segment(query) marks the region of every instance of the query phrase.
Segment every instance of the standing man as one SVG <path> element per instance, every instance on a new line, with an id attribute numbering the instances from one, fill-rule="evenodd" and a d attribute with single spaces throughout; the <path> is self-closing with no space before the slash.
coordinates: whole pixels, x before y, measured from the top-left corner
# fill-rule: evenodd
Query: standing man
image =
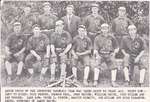
<path id="1" fill-rule="evenodd" d="M 65 23 L 61 20 L 58 20 L 55 24 L 55 31 L 56 32 L 52 33 L 50 40 L 51 38 L 51 67 L 50 65 L 51 71 L 51 80 L 54 80 L 55 79 L 55 75 L 56 63 L 59 63 L 60 65 L 61 72 L 60 74 L 60 78 L 61 80 L 65 78 L 66 74 L 66 67 L 67 57 L 68 53 L 72 46 L 71 42 L 72 40 L 71 36 L 68 32 L 63 30 L 64 24 Z"/>
<path id="2" fill-rule="evenodd" d="M 83 19 L 83 23 L 86 27 L 88 32 L 88 35 L 91 39 L 94 46 L 94 40 L 97 34 L 97 33 L 100 29 L 101 24 L 103 24 L 105 22 L 102 16 L 100 15 L 99 14 L 99 5 L 97 4 L 92 4 L 91 7 L 92 14 L 89 15 Z"/>
<path id="3" fill-rule="evenodd" d="M 87 33 L 86 29 L 84 25 L 80 25 L 78 28 L 78 34 L 75 38 L 74 36 L 73 43 L 72 53 L 73 57 L 73 65 L 72 72 L 74 76 L 75 81 L 77 81 L 77 66 L 79 61 L 82 61 L 85 68 L 84 71 L 84 77 L 83 81 L 84 79 L 83 83 L 86 85 L 88 85 L 88 81 L 87 81 L 89 76 L 90 68 L 90 56 L 89 56 L 91 52 L 92 43 L 90 39 L 87 35 Z"/>
<path id="4" fill-rule="evenodd" d="M 128 82 L 131 81 L 133 81 L 134 70 L 134 66 L 136 65 L 138 66 L 140 71 L 140 75 L 139 86 L 140 86 L 144 83 L 144 79 L 145 75 L 146 67 L 143 62 L 142 57 L 144 53 L 144 43 L 142 39 L 141 39 L 137 33 L 137 29 L 135 25 L 130 25 L 128 26 L 129 36 L 124 37 L 122 41 L 122 51 L 125 56 L 124 61 L 124 66 L 127 70 L 126 69 L 126 73 L 129 73 L 130 77 L 130 80 L 128 77 Z M 128 70 L 129 67 L 129 72 Z"/>
<path id="5" fill-rule="evenodd" d="M 126 8 L 124 7 L 119 7 L 118 10 L 118 14 L 119 16 L 112 21 L 112 31 L 114 34 L 115 38 L 116 38 L 119 45 L 119 48 L 121 48 L 121 41 L 123 37 L 123 36 L 127 36 L 128 35 L 127 28 L 131 23 L 132 25 L 132 21 L 128 18 L 127 19 L 126 12 Z M 123 55 L 120 49 L 118 53 L 116 56 L 118 58 L 123 58 L 121 56 Z"/>
<path id="6" fill-rule="evenodd" d="M 105 63 L 106 63 L 107 67 L 111 69 L 111 82 L 112 86 L 116 86 L 117 84 L 115 83 L 116 79 L 117 70 L 117 66 L 115 66 L 115 55 L 116 53 L 119 49 L 117 43 L 117 42 L 110 32 L 109 31 L 110 28 L 108 24 L 105 23 L 101 25 L 101 28 L 102 34 L 97 36 L 95 39 L 94 44 L 94 53 L 96 64 L 94 71 L 94 86 L 97 86 L 98 82 L 99 75 L 100 71 L 102 68 L 102 64 Z"/>
<path id="7" fill-rule="evenodd" d="M 38 66 L 34 66 L 35 64 L 36 63 L 40 63 L 41 70 L 40 81 L 42 81 L 47 70 L 49 66 L 49 62 L 50 50 L 49 41 L 48 37 L 44 34 L 40 33 L 40 29 L 39 24 L 38 26 L 37 24 L 33 26 L 33 36 L 30 37 L 27 44 L 27 48 L 30 52 L 27 56 L 25 61 L 26 67 L 27 68 L 29 73 L 31 74 L 31 78 L 30 79 L 34 78 L 33 77 L 35 67 L 39 67 Z"/>
<path id="8" fill-rule="evenodd" d="M 76 36 L 78 27 L 81 22 L 81 21 L 80 17 L 74 15 L 74 6 L 72 5 L 68 5 L 66 8 L 66 16 L 62 17 L 62 19 L 64 22 L 64 30 L 68 31 L 71 35 L 73 39 L 74 36 Z"/>
<path id="9" fill-rule="evenodd" d="M 39 23 L 42 28 L 40 29 L 44 30 L 47 30 L 54 29 L 55 23 L 58 18 L 58 17 L 51 12 L 51 4 L 49 2 L 45 2 L 43 5 L 44 14 L 43 12 L 42 16 L 41 14 L 39 18 Z"/>
<path id="10" fill-rule="evenodd" d="M 25 33 L 29 33 L 30 34 L 32 30 L 31 31 L 33 21 L 32 20 L 31 7 L 32 6 L 28 5 L 23 8 L 23 13 L 20 18 L 19 18 L 21 23 L 23 27 L 23 32 Z"/>
<path id="11" fill-rule="evenodd" d="M 6 51 L 6 59 L 5 64 L 6 70 L 8 74 L 7 82 L 8 81 L 9 83 L 12 79 L 12 69 L 13 71 L 11 63 L 13 62 L 17 62 L 18 63 L 17 74 L 16 72 L 17 76 L 16 79 L 19 79 L 23 68 L 24 63 L 23 62 L 25 53 L 24 55 L 24 53 L 26 44 L 26 40 L 25 36 L 21 33 L 21 23 L 19 22 L 15 22 L 13 26 L 14 26 L 13 28 L 14 32 L 11 34 L 9 36 L 6 42 L 5 53 Z"/>

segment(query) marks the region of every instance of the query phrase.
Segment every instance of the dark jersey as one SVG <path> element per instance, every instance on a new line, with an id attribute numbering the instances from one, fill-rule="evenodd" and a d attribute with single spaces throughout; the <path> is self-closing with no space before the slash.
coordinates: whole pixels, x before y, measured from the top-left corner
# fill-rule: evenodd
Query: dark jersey
<path id="1" fill-rule="evenodd" d="M 92 43 L 89 37 L 86 36 L 86 37 L 82 39 L 77 35 L 78 36 L 74 37 L 72 44 L 73 44 L 73 48 L 72 49 L 76 51 L 74 52 L 85 52 L 87 50 L 91 50 L 92 46 Z"/>
<path id="2" fill-rule="evenodd" d="M 51 34 L 51 39 L 50 37 L 51 41 L 51 45 L 52 43 L 55 47 L 56 48 L 63 48 L 67 47 L 67 45 L 71 43 L 72 39 L 70 34 L 66 31 L 63 31 L 62 34 L 59 34 L 55 32 Z"/>
<path id="3" fill-rule="evenodd" d="M 29 38 L 27 46 L 28 50 L 33 50 L 37 52 L 46 52 L 46 48 L 49 43 L 49 41 L 48 37 L 44 34 L 39 34 L 41 35 L 37 37 L 33 36 L 32 36 Z"/>
<path id="4" fill-rule="evenodd" d="M 16 53 L 22 49 L 22 48 L 26 47 L 26 36 L 25 35 L 12 33 L 13 34 L 9 34 L 11 35 L 7 38 L 6 45 L 6 47 L 7 45 L 12 53 Z"/>
<path id="5" fill-rule="evenodd" d="M 100 54 L 106 53 L 110 53 L 113 52 L 115 48 L 117 48 L 118 45 L 115 38 L 111 36 L 110 35 L 106 37 L 102 35 L 98 35 L 95 39 L 94 44 L 94 48 L 96 51 L 97 49 Z"/>
<path id="6" fill-rule="evenodd" d="M 123 49 L 132 56 L 135 57 L 143 50 L 144 50 L 144 44 L 143 40 L 139 37 L 136 37 L 134 40 L 130 38 L 132 37 L 128 36 L 126 37 L 124 37 L 122 41 L 122 45 L 121 43 L 122 47 L 122 49 Z"/>

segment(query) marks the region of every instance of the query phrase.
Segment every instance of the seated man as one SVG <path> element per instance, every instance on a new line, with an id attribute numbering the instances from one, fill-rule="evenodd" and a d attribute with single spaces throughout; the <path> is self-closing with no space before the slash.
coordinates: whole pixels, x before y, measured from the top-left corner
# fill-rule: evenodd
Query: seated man
<path id="1" fill-rule="evenodd" d="M 40 81 L 42 81 L 47 70 L 49 66 L 48 67 L 49 63 L 50 50 L 49 41 L 49 40 L 47 36 L 41 33 L 40 34 L 40 29 L 39 25 L 34 25 L 33 28 L 33 36 L 30 37 L 27 44 L 27 48 L 30 52 L 29 56 L 28 54 L 25 60 L 26 67 L 28 70 L 28 71 L 31 75 L 31 80 L 33 77 L 35 67 L 39 67 L 39 66 L 35 66 L 34 67 L 35 63 L 39 63 L 40 67 L 41 67 L 41 70 Z"/>
<path id="2" fill-rule="evenodd" d="M 73 56 L 73 65 L 72 72 L 74 76 L 76 82 L 77 80 L 77 67 L 78 61 L 82 61 L 84 65 L 85 69 L 84 70 L 84 79 L 83 83 L 86 85 L 88 84 L 87 80 L 89 75 L 90 69 L 90 61 L 89 54 L 91 53 L 91 49 L 92 43 L 90 39 L 87 35 L 86 29 L 84 25 L 80 25 L 78 28 L 78 35 L 74 37 L 73 42 L 72 54 Z"/>
<path id="3" fill-rule="evenodd" d="M 71 36 L 68 32 L 63 30 L 64 24 L 65 23 L 61 20 L 57 20 L 59 21 L 56 21 L 55 27 L 55 31 L 52 33 L 50 38 L 51 40 L 50 45 L 51 43 L 51 67 L 50 65 L 51 71 L 51 80 L 54 80 L 55 79 L 55 75 L 56 63 L 59 63 L 60 65 L 61 72 L 60 74 L 60 78 L 61 80 L 65 78 L 66 74 L 66 69 L 67 55 L 70 50 L 72 46 L 71 42 L 72 40 Z M 59 62 L 60 60 L 60 64 Z"/>
<path id="4" fill-rule="evenodd" d="M 6 52 L 5 50 L 6 54 L 5 65 L 7 73 L 8 73 L 8 76 L 7 81 L 10 82 L 11 82 L 12 78 L 12 64 L 10 63 L 14 62 L 18 62 L 18 67 L 16 75 L 17 74 L 16 80 L 17 79 L 19 79 L 23 68 L 24 63 L 23 62 L 25 53 L 24 55 L 24 53 L 26 44 L 25 41 L 26 43 L 26 38 L 21 32 L 21 23 L 19 22 L 15 22 L 14 25 L 13 29 L 14 31 L 7 39 L 6 44 L 6 48 L 5 46 Z"/>
<path id="5" fill-rule="evenodd" d="M 119 47 L 118 49 L 118 45 L 114 37 L 112 37 L 112 36 L 109 32 L 109 28 L 110 28 L 108 24 L 105 23 L 101 25 L 101 28 L 102 34 L 98 35 L 95 39 L 94 44 L 94 53 L 96 64 L 94 71 L 94 86 L 97 86 L 98 83 L 99 73 L 102 68 L 101 64 L 102 65 L 105 62 L 107 64 L 108 68 L 112 69 L 111 70 L 111 76 L 112 86 L 116 86 L 115 81 L 116 81 L 117 67 L 114 62 L 115 62 L 115 55 L 117 51 L 118 53 Z"/>
<path id="6" fill-rule="evenodd" d="M 143 55 L 144 51 L 144 43 L 142 39 L 137 35 L 137 30 L 135 25 L 130 25 L 128 26 L 129 36 L 123 38 L 122 43 L 122 51 L 125 56 L 124 61 L 124 66 L 127 70 L 126 73 L 128 73 L 129 73 L 130 79 L 128 78 L 128 81 L 133 81 L 134 67 L 136 65 L 139 67 L 140 71 L 140 75 L 139 86 L 141 86 L 144 82 L 144 80 L 146 68 L 141 59 Z M 129 72 L 128 72 L 128 68 L 129 68 Z"/>

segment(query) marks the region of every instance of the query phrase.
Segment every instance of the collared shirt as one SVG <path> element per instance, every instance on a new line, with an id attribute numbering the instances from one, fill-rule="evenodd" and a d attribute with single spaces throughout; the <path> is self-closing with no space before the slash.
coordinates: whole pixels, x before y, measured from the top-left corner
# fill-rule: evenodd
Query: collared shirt
<path id="1" fill-rule="evenodd" d="M 122 44 L 122 49 L 123 49 L 132 56 L 135 57 L 143 50 L 144 50 L 144 41 L 138 36 L 135 37 L 137 38 L 133 39 L 129 36 L 127 36 L 123 38 L 122 42 L 121 46 Z"/>
<path id="2" fill-rule="evenodd" d="M 26 36 L 21 34 L 12 33 L 11 35 L 10 33 L 10 37 L 9 35 L 6 41 L 6 46 L 8 46 L 11 52 L 14 53 L 18 52 L 19 51 L 23 48 L 26 47 Z"/>
<path id="3" fill-rule="evenodd" d="M 94 44 L 94 48 L 96 51 L 97 49 L 100 54 L 106 53 L 110 53 L 114 51 L 114 49 L 118 47 L 117 41 L 116 40 L 113 36 L 109 35 L 106 37 L 102 35 L 98 35 L 95 39 Z"/>
<path id="4" fill-rule="evenodd" d="M 101 24 L 103 24 L 105 22 L 103 17 L 99 15 L 98 14 L 95 18 L 95 16 L 91 14 L 92 15 L 89 15 L 83 19 L 83 23 L 86 27 L 88 32 L 97 33 L 98 30 L 99 32 Z"/>
<path id="5" fill-rule="evenodd" d="M 73 47 L 71 48 L 77 52 L 85 52 L 87 50 L 91 50 L 92 46 L 92 43 L 89 37 L 87 36 L 82 39 L 79 37 L 79 36 L 78 34 L 75 38 L 74 36 L 73 42 L 72 40 Z"/>
<path id="6" fill-rule="evenodd" d="M 129 18 L 125 17 L 118 17 L 112 21 L 112 30 L 115 35 L 123 35 L 128 34 L 127 31 L 127 27 L 131 24 L 133 24 L 131 20 Z"/>
<path id="7" fill-rule="evenodd" d="M 70 44 L 72 40 L 71 35 L 66 31 L 64 31 L 60 34 L 59 34 L 56 32 L 54 32 L 52 33 L 50 38 L 51 40 L 50 44 L 52 44 L 56 47 L 54 48 L 66 48 L 68 44 Z"/>
<path id="8" fill-rule="evenodd" d="M 70 26 L 71 20 L 71 19 L 73 15 L 67 15 L 68 21 L 68 26 Z"/>
<path id="9" fill-rule="evenodd" d="M 33 50 L 37 52 L 37 53 L 40 52 L 46 52 L 47 45 L 49 44 L 49 40 L 47 36 L 46 35 L 41 33 L 39 36 L 35 37 L 34 35 L 29 38 L 27 45 L 27 49 L 29 50 Z"/>

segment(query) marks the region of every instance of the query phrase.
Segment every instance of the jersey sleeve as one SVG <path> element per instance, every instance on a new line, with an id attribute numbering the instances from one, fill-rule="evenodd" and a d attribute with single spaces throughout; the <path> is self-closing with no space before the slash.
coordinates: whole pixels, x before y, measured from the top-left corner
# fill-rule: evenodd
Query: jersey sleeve
<path id="1" fill-rule="evenodd" d="M 8 47 L 10 47 L 12 39 L 12 35 L 8 36 L 8 38 L 6 40 L 5 45 Z"/>
<path id="2" fill-rule="evenodd" d="M 45 40 L 45 44 L 48 45 L 49 45 L 49 37 L 48 39 L 47 35 L 43 34 L 43 36 Z"/>
<path id="3" fill-rule="evenodd" d="M 88 50 L 91 50 L 92 48 L 92 42 L 90 38 L 88 38 Z"/>
<path id="4" fill-rule="evenodd" d="M 121 42 L 121 49 L 122 49 L 126 50 L 127 46 L 126 45 L 126 38 L 123 38 Z"/>
<path id="5" fill-rule="evenodd" d="M 28 50 L 32 50 L 33 49 L 32 38 L 33 37 L 30 37 L 27 42 L 26 49 Z"/>
<path id="6" fill-rule="evenodd" d="M 94 41 L 94 50 L 99 50 L 98 41 L 98 37 L 96 37 Z"/>
<path id="7" fill-rule="evenodd" d="M 67 44 L 71 44 L 72 40 L 72 38 L 70 34 L 71 33 L 66 32 L 67 36 Z"/>
<path id="8" fill-rule="evenodd" d="M 112 32 L 115 33 L 116 27 L 115 19 L 114 21 L 113 19 L 111 26 Z"/>
<path id="9" fill-rule="evenodd" d="M 77 45 L 76 42 L 77 41 L 75 36 L 72 41 L 72 50 L 75 50 Z"/>
<path id="10" fill-rule="evenodd" d="M 56 34 L 52 33 L 50 36 L 50 43 L 52 46 L 55 42 L 55 36 L 54 35 Z"/>
<path id="11" fill-rule="evenodd" d="M 112 38 L 112 45 L 114 49 L 118 48 L 119 47 L 118 44 L 117 40 L 113 37 Z"/>
<path id="12" fill-rule="evenodd" d="M 140 47 L 141 51 L 145 50 L 145 46 L 146 48 L 144 39 L 141 39 L 141 44 L 140 42 L 141 48 Z"/>

